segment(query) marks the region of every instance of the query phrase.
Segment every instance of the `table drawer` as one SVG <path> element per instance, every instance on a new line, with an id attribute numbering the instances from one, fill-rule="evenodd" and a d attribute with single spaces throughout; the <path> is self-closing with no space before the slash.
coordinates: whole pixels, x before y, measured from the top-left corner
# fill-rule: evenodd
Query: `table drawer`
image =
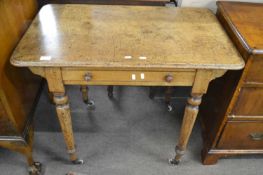
<path id="1" fill-rule="evenodd" d="M 224 131 L 219 142 L 218 147 L 218 148 L 223 149 L 263 149 L 263 121 L 246 121 L 242 122 L 238 121 L 234 121 L 232 122 L 228 122 L 225 127 Z"/>
<path id="2" fill-rule="evenodd" d="M 150 85 L 167 86 L 171 85 L 184 86 L 192 86 L 194 80 L 195 74 L 195 70 L 189 71 L 164 72 L 158 71 L 154 72 L 144 71 L 95 71 L 81 70 L 67 69 L 63 69 L 62 74 L 63 80 L 65 84 L 79 84 L 102 85 L 137 85 L 144 86 Z"/>

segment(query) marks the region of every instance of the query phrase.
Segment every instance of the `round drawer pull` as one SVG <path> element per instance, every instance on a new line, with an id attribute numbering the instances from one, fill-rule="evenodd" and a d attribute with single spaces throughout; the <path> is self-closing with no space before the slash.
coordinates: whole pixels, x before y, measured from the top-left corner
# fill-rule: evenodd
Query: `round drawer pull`
<path id="1" fill-rule="evenodd" d="M 87 81 L 90 81 L 92 78 L 92 74 L 91 73 L 87 73 L 84 75 L 84 79 Z"/>
<path id="2" fill-rule="evenodd" d="M 165 81 L 169 83 L 173 81 L 173 76 L 170 74 L 169 74 L 165 76 Z"/>

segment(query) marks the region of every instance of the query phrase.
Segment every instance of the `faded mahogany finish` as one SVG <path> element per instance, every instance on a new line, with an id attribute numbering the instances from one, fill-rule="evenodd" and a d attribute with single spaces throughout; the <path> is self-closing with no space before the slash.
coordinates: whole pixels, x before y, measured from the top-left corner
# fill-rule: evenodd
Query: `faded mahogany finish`
<path id="1" fill-rule="evenodd" d="M 34 17 L 37 11 L 37 2 L 34 0 L 20 0 L 16 1 L 2 0 L 0 2 L 0 68 L 0 140 L 0 146 L 20 153 L 26 156 L 31 173 L 38 173 L 37 165 L 35 167 L 32 152 L 33 130 L 32 121 L 33 113 L 39 93 L 41 78 L 32 74 L 28 69 L 15 67 L 10 64 L 9 60 L 13 50 Z"/>
<path id="2" fill-rule="evenodd" d="M 211 80 L 221 76 L 229 69 L 242 69 L 244 62 L 212 13 L 208 9 L 186 8 L 149 7 L 129 6 L 108 6 L 86 5 L 49 5 L 42 8 L 28 31 L 14 52 L 11 61 L 15 66 L 28 67 L 35 73 L 47 79 L 49 90 L 53 93 L 61 126 L 72 161 L 78 160 L 75 151 L 68 101 L 65 91 L 64 85 L 82 85 L 82 91 L 86 100 L 86 85 L 120 85 L 143 86 L 193 86 L 192 93 L 187 105 L 178 145 L 176 150 L 177 156 L 170 162 L 175 164 L 179 162 L 184 152 L 196 118 L 202 95 L 206 92 L 208 85 Z"/>
<path id="3" fill-rule="evenodd" d="M 262 24 L 263 18 L 263 4 L 253 3 L 223 2 L 218 2 L 218 9 L 217 16 L 242 55 L 246 63 L 245 70 L 237 72 L 230 71 L 222 78 L 218 79 L 212 83 L 207 94 L 204 99 L 203 107 L 201 107 L 202 118 L 204 129 L 204 146 L 202 155 L 204 164 L 215 164 L 220 157 L 239 154 L 263 154 L 263 68 L 263 28 Z M 217 93 L 222 91 L 222 95 Z"/>

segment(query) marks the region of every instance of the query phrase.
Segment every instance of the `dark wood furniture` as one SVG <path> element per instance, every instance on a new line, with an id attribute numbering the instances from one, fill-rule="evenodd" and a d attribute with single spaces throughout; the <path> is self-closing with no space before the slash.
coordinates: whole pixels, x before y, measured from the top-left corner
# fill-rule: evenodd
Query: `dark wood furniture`
<path id="1" fill-rule="evenodd" d="M 203 94 L 205 94 L 210 81 L 221 76 L 228 70 L 238 70 L 243 68 L 245 63 L 220 25 L 214 14 L 209 9 L 193 8 L 176 8 L 139 6 L 85 5 L 57 5 L 45 5 L 36 17 L 16 48 L 10 60 L 13 65 L 20 67 L 27 67 L 34 73 L 43 77 L 47 80 L 49 89 L 54 95 L 57 113 L 71 161 L 78 164 L 84 162 L 77 157 L 74 140 L 69 102 L 64 85 L 117 85 L 140 86 L 191 86 L 192 90 L 186 106 L 180 135 L 176 149 L 176 156 L 169 162 L 174 164 L 178 163 L 183 155 L 196 118 Z M 181 38 L 188 38 L 187 41 Z"/>
<path id="2" fill-rule="evenodd" d="M 9 59 L 14 48 L 37 12 L 37 4 L 35 0 L 20 0 L 18 1 L 2 0 L 0 2 L 0 27 L 1 25 L 0 34 L 0 84 L 0 146 L 24 154 L 27 158 L 31 173 L 36 172 L 39 164 L 35 165 L 32 155 L 32 148 L 33 130 L 32 121 L 33 111 L 40 87 L 41 78 L 32 74 L 28 69 L 15 67 L 10 64 Z"/>
<path id="3" fill-rule="evenodd" d="M 202 153 L 202 158 L 203 164 L 215 164 L 220 157 L 232 155 L 245 154 L 263 154 L 263 27 L 262 23 L 263 19 L 263 4 L 252 3 L 226 2 L 217 2 L 218 7 L 217 16 L 221 23 L 244 58 L 246 65 L 243 71 L 229 71 L 222 77 L 212 82 L 207 93 L 204 98 L 200 111 L 202 121 L 204 140 L 204 147 Z"/>

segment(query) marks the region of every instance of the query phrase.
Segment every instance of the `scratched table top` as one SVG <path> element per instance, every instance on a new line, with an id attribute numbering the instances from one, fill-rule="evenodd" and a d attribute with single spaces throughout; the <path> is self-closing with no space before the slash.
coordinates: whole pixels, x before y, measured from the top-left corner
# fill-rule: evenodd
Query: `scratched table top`
<path id="1" fill-rule="evenodd" d="M 212 12 L 207 9 L 197 8 L 180 8 L 158 7 L 132 6 L 90 5 L 47 5 L 42 8 L 19 43 L 11 58 L 11 63 L 16 66 L 33 67 L 73 67 L 126 69 L 131 68 L 152 68 L 176 68 L 227 69 L 241 69 L 244 65 L 243 60 L 224 31 Z"/>

